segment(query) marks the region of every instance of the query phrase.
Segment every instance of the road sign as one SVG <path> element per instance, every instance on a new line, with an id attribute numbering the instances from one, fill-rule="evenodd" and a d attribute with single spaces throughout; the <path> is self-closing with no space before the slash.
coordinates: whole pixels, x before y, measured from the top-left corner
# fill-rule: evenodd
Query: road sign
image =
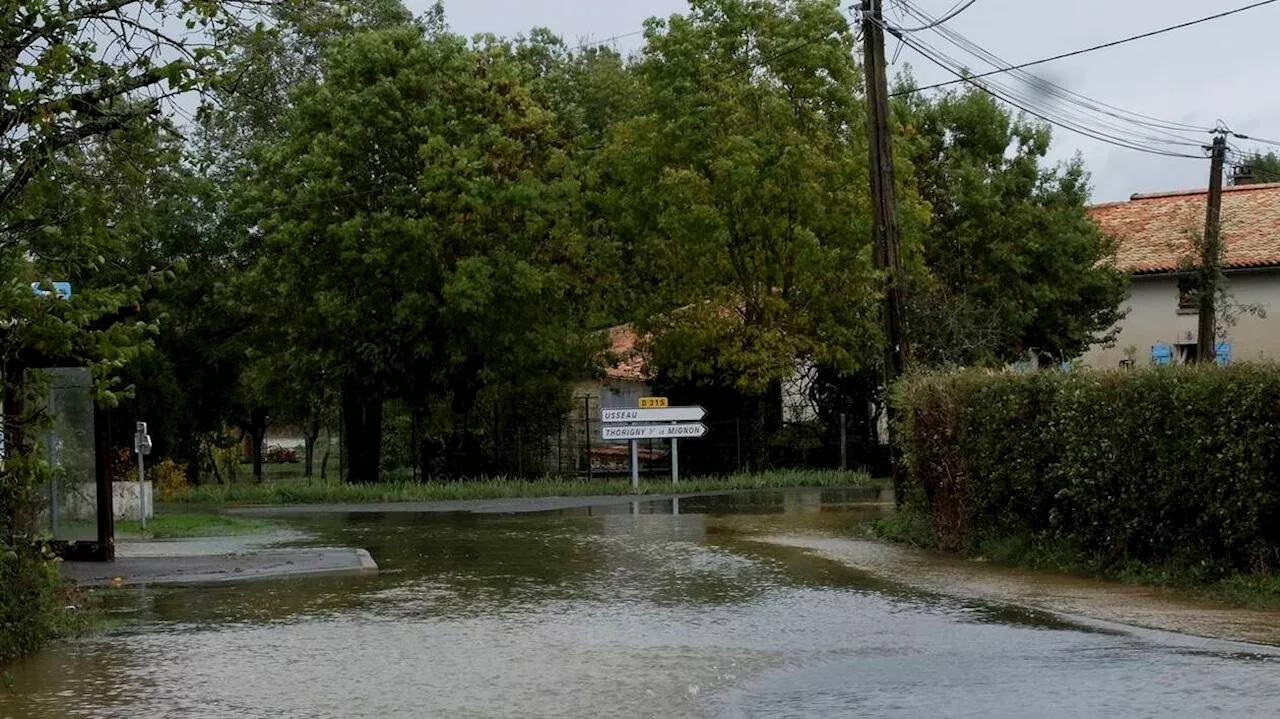
<path id="1" fill-rule="evenodd" d="M 602 422 L 607 423 L 683 422 L 698 421 L 705 417 L 707 411 L 699 406 L 689 406 L 685 407 L 673 407 L 654 409 L 602 409 Z"/>
<path id="2" fill-rule="evenodd" d="M 152 441 L 148 433 L 147 423 L 143 422 L 137 422 L 134 440 L 134 450 L 141 455 L 150 455 L 152 448 Z"/>
<path id="3" fill-rule="evenodd" d="M 644 409 L 665 408 L 669 406 L 669 400 L 665 397 L 641 397 L 638 401 L 638 407 Z"/>
<path id="4" fill-rule="evenodd" d="M 615 440 L 660 439 L 697 438 L 704 436 L 708 429 L 703 423 L 688 423 L 684 424 L 607 426 L 602 427 L 602 438 L 607 441 Z"/>
<path id="5" fill-rule="evenodd" d="M 49 290 L 44 288 L 45 283 L 39 282 L 32 282 L 31 289 L 36 296 L 48 296 L 53 295 L 60 299 L 70 299 L 72 295 L 72 285 L 68 282 L 53 282 L 49 283 L 53 289 Z"/>

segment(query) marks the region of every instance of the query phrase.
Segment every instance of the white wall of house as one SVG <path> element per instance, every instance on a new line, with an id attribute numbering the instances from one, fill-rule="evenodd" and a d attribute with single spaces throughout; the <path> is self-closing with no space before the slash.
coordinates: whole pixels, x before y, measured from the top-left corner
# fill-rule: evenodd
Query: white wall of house
<path id="1" fill-rule="evenodd" d="M 1125 305 L 1127 313 L 1120 323 L 1120 331 L 1111 347 L 1094 346 L 1083 357 L 1084 364 L 1099 368 L 1116 368 L 1128 357 L 1127 350 L 1131 350 L 1138 366 L 1150 365 L 1153 344 L 1162 343 L 1175 348 L 1174 357 L 1177 362 L 1177 345 L 1196 344 L 1198 317 L 1195 311 L 1179 310 L 1178 279 L 1174 276 L 1135 276 L 1130 283 L 1130 294 Z M 1228 276 L 1228 290 L 1234 305 L 1258 305 L 1266 311 L 1266 318 L 1239 312 L 1235 325 L 1226 327 L 1225 336 L 1217 339 L 1230 343 L 1231 361 L 1280 359 L 1280 270 L 1233 273 Z"/>
<path id="2" fill-rule="evenodd" d="M 781 384 L 782 420 L 788 423 L 799 423 L 815 421 L 819 415 L 812 397 L 812 389 L 816 368 L 811 361 L 797 362 L 796 371 Z"/>

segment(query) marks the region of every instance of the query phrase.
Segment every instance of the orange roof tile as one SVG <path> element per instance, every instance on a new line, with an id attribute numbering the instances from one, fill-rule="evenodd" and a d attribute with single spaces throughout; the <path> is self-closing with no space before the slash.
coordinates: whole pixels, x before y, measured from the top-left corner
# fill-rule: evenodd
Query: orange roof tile
<path id="1" fill-rule="evenodd" d="M 1191 251 L 1191 238 L 1202 234 L 1205 220 L 1207 189 L 1131 196 L 1130 201 L 1104 204 L 1089 208 L 1088 213 L 1104 233 L 1115 238 L 1118 244 L 1116 265 L 1119 269 L 1136 274 L 1179 270 L 1183 260 Z M 1224 188 L 1221 218 L 1226 268 L 1244 268 L 1280 266 L 1280 183 L 1247 185 Z"/>
<path id="2" fill-rule="evenodd" d="M 619 380 L 642 381 L 647 380 L 645 357 L 638 347 L 639 337 L 634 324 L 625 324 L 609 328 L 609 353 L 617 362 L 606 370 L 606 376 L 611 379 Z"/>

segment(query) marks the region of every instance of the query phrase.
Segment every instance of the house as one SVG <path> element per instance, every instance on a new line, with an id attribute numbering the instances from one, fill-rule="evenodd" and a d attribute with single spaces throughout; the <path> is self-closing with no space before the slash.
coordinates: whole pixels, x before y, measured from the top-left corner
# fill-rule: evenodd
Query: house
<path id="1" fill-rule="evenodd" d="M 1088 211 L 1103 232 L 1117 240 L 1117 266 L 1131 275 L 1129 294 L 1114 344 L 1092 347 L 1082 358 L 1085 364 L 1099 368 L 1194 361 L 1198 335 L 1198 312 L 1195 304 L 1193 276 L 1185 268 L 1187 259 L 1193 255 L 1192 239 L 1202 235 L 1206 216 L 1207 190 L 1134 195 L 1128 201 L 1097 205 Z M 1280 309 L 1280 184 L 1238 184 L 1223 190 L 1221 222 L 1228 301 L 1219 305 L 1218 362 L 1280 358 L 1280 319 L 1271 315 Z"/>
<path id="2" fill-rule="evenodd" d="M 575 384 L 573 393 L 576 401 L 597 412 L 601 408 L 635 408 L 638 398 L 652 394 L 645 357 L 640 346 L 640 338 L 633 323 L 609 328 L 609 354 L 615 361 L 607 368 L 604 379 L 581 381 Z M 817 419 L 817 409 L 810 395 L 813 370 L 812 363 L 798 362 L 796 372 L 781 384 L 782 417 L 784 422 L 809 422 Z"/>
<path id="3" fill-rule="evenodd" d="M 637 408 L 639 398 L 654 394 L 641 336 L 633 324 L 624 324 L 608 329 L 608 361 L 604 376 L 576 381 L 572 387 L 572 408 L 559 435 L 549 439 L 545 465 L 560 473 L 619 473 L 627 471 L 629 456 L 627 442 L 606 442 L 600 439 L 600 409 Z M 804 371 L 805 365 L 798 363 L 798 371 L 781 386 L 782 418 L 785 424 L 811 422 L 817 419 L 817 409 L 810 395 L 811 371 Z M 666 440 L 641 441 L 637 449 L 642 471 L 666 471 L 669 452 Z"/>

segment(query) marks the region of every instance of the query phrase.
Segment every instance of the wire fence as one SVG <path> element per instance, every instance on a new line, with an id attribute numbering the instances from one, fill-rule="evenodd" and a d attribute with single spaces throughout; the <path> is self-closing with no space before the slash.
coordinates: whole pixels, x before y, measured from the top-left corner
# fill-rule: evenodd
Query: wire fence
<path id="1" fill-rule="evenodd" d="M 680 439 L 679 454 L 681 474 L 688 476 L 748 472 L 779 468 L 802 469 L 844 469 L 883 473 L 888 469 L 888 452 L 868 426 L 875 424 L 851 412 L 831 414 L 831 421 L 784 422 L 768 427 L 742 417 L 707 417 L 702 420 L 709 430 L 703 437 Z M 548 439 L 541 466 L 545 473 L 589 478 L 625 475 L 630 471 L 628 441 L 603 441 L 600 401 L 598 396 L 579 397 L 558 432 Z M 670 440 L 661 439 L 637 439 L 637 456 L 640 476 L 670 476 L 671 467 Z"/>

